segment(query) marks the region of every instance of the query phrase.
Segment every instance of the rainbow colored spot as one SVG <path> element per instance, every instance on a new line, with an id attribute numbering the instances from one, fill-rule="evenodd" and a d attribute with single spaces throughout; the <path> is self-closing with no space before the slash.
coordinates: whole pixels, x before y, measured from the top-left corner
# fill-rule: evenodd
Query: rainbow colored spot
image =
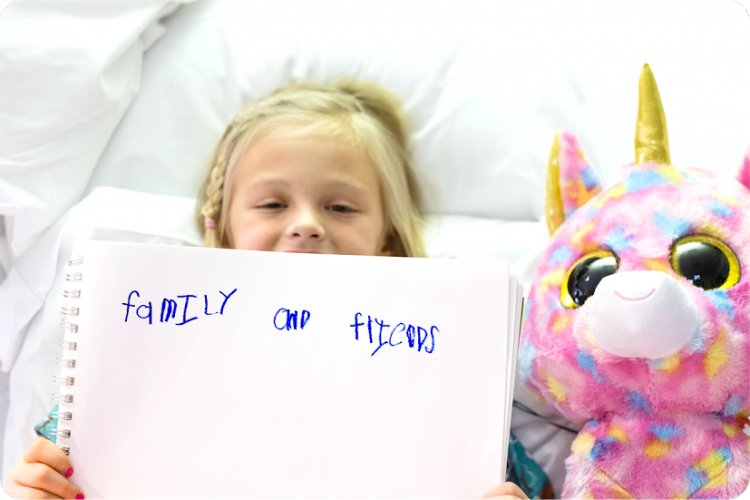
<path id="1" fill-rule="evenodd" d="M 610 247 L 613 251 L 618 252 L 628 249 L 633 246 L 633 236 L 625 233 L 621 227 L 615 227 L 604 239 L 605 244 Z"/>
<path id="2" fill-rule="evenodd" d="M 675 239 L 688 233 L 690 229 L 690 225 L 688 221 L 681 219 L 668 217 L 658 212 L 653 215 L 653 221 L 656 226 L 660 228 L 664 237 L 671 239 Z"/>
<path id="3" fill-rule="evenodd" d="M 708 208 L 716 215 L 723 217 L 729 218 L 735 216 L 731 209 L 728 208 L 727 205 L 719 201 L 709 201 L 702 204 Z"/>
<path id="4" fill-rule="evenodd" d="M 642 190 L 657 185 L 666 185 L 670 184 L 669 180 L 666 178 L 659 172 L 652 170 L 645 170 L 647 171 L 634 172 L 629 175 L 626 181 L 627 187 L 627 191 L 630 193 Z"/>
<path id="5" fill-rule="evenodd" d="M 552 265 L 570 260 L 574 255 L 573 250 L 566 245 L 561 245 L 555 249 L 552 253 L 548 262 L 548 265 Z"/>

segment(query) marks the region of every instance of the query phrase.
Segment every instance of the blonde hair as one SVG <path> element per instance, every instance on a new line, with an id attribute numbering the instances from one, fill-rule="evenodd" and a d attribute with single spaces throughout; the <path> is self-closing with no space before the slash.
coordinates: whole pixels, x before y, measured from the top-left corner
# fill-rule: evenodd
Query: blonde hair
<path id="1" fill-rule="evenodd" d="M 294 83 L 278 89 L 268 96 L 242 109 L 228 126 L 212 153 L 197 204 L 197 221 L 206 247 L 233 247 L 228 217 L 229 198 L 237 164 L 252 140 L 259 132 L 278 126 L 292 126 L 304 132 L 316 132 L 340 138 L 345 145 L 365 151 L 376 167 L 383 197 L 387 249 L 395 256 L 422 257 L 426 256 L 420 232 L 424 226 L 422 194 L 417 179 L 417 173 L 411 163 L 404 126 L 404 119 L 399 102 L 392 94 L 377 84 L 355 80 L 341 80 L 330 85 L 307 83 Z"/>

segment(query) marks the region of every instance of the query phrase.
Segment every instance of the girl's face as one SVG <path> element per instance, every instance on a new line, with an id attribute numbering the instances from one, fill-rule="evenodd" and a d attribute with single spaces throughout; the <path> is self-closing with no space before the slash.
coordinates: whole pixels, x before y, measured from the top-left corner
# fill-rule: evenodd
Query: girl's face
<path id="1" fill-rule="evenodd" d="M 270 133 L 253 141 L 238 164 L 229 207 L 229 225 L 235 248 L 252 250 L 359 255 L 387 255 L 383 206 L 376 169 L 365 153 L 341 147 L 341 141 L 322 135 L 289 135 Z"/>

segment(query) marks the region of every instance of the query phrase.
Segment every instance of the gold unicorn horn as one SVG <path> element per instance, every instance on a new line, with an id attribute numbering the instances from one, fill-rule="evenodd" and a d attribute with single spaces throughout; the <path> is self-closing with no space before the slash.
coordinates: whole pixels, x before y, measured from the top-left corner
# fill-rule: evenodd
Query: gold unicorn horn
<path id="1" fill-rule="evenodd" d="M 644 64 L 639 80 L 639 104 L 635 140 L 635 163 L 640 164 L 651 162 L 667 165 L 671 164 L 665 115 L 656 82 L 652 72 L 648 64 Z"/>
<path id="2" fill-rule="evenodd" d="M 550 235 L 553 235 L 557 229 L 565 220 L 565 215 L 560 184 L 560 141 L 561 131 L 556 132 L 549 156 L 548 163 L 546 188 L 545 211 L 547 224 Z"/>

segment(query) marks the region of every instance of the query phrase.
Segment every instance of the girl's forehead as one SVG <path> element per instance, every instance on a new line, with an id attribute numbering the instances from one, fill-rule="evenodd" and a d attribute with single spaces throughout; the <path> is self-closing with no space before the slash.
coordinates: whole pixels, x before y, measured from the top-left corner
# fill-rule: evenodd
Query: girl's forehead
<path id="1" fill-rule="evenodd" d="M 337 134 L 304 127 L 288 125 L 267 130 L 258 131 L 247 146 L 244 156 L 255 154 L 292 154 L 300 150 L 310 153 L 323 153 L 355 157 L 366 155 L 361 148 L 355 147 L 354 143 L 341 134 Z"/>
<path id="2" fill-rule="evenodd" d="M 327 116 L 307 117 L 302 118 L 280 116 L 271 118 L 259 124 L 252 133 L 252 137 L 249 143 L 248 148 L 254 144 L 269 139 L 281 142 L 285 140 L 305 139 L 318 140 L 328 143 L 332 147 L 344 150 L 363 151 L 361 138 L 355 128 L 344 119 Z"/>
<path id="3" fill-rule="evenodd" d="M 336 137 L 314 132 L 302 133 L 297 130 L 273 130 L 252 140 L 237 164 L 234 180 L 237 184 L 249 187 L 263 185 L 270 187 L 279 187 L 303 184 L 309 186 L 326 186 L 346 189 L 351 188 L 366 191 L 379 189 L 378 175 L 374 166 L 368 155 L 360 149 L 344 144 Z"/>
<path id="4" fill-rule="evenodd" d="M 319 169 L 323 172 L 346 171 L 354 175 L 370 173 L 372 169 L 372 163 L 366 152 L 342 141 L 338 137 L 317 133 L 285 133 L 273 132 L 251 141 L 239 162 L 243 169 L 253 171 L 276 170 L 282 168 L 291 169 L 300 168 L 304 170 L 312 168 Z"/>

